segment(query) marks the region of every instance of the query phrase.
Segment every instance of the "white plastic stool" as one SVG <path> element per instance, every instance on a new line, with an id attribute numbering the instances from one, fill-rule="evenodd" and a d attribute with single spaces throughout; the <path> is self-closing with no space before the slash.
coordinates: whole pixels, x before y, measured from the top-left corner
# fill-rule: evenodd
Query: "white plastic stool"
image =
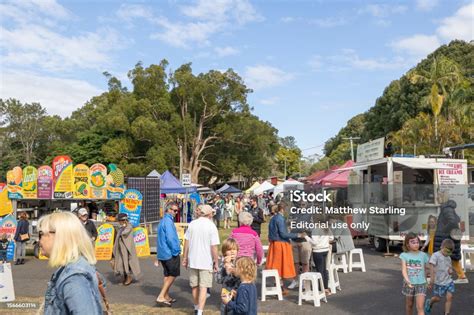
<path id="1" fill-rule="evenodd" d="M 337 267 L 338 271 L 340 269 L 342 269 L 344 273 L 347 273 L 348 271 L 348 266 L 346 256 L 346 254 L 344 253 L 340 254 L 334 253 L 332 255 L 332 264 L 333 264 Z"/>
<path id="2" fill-rule="evenodd" d="M 322 300 L 327 303 L 322 275 L 320 273 L 312 272 L 307 272 L 300 275 L 299 286 L 299 294 L 298 305 L 302 305 L 302 300 L 313 300 L 315 308 L 320 306 L 320 301 Z M 310 286 L 306 286 L 307 290 L 303 291 L 304 283 L 306 281 L 310 281 Z M 319 286 L 317 285 L 319 281 Z"/>
<path id="3" fill-rule="evenodd" d="M 340 282 L 339 280 L 337 267 L 333 264 L 329 266 L 328 273 L 328 287 L 330 290 L 332 294 L 334 294 L 338 291 L 335 290 L 341 290 Z"/>
<path id="4" fill-rule="evenodd" d="M 356 249 L 352 249 L 349 254 L 349 272 L 353 272 L 353 268 L 360 268 L 362 272 L 366 272 L 365 263 L 363 255 L 363 250 L 360 248 L 354 248 Z M 358 255 L 360 261 L 358 262 L 354 262 L 353 257 L 354 255 Z"/>
<path id="5" fill-rule="evenodd" d="M 278 300 L 283 300 L 280 279 L 278 272 L 276 269 L 268 269 L 262 271 L 262 301 L 266 301 L 266 296 L 276 295 L 278 296 Z M 266 284 L 267 278 L 271 278 L 273 277 L 275 278 L 276 286 L 274 287 L 267 287 Z"/>

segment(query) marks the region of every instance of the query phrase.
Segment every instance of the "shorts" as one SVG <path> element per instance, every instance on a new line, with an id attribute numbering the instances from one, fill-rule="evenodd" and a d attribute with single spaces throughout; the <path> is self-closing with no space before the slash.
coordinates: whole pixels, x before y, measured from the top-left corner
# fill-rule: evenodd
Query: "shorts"
<path id="1" fill-rule="evenodd" d="M 309 264 L 311 258 L 312 252 L 312 248 L 310 243 L 306 241 L 304 242 L 292 242 L 292 246 L 294 263 L 297 264 Z"/>
<path id="2" fill-rule="evenodd" d="M 165 277 L 176 277 L 180 276 L 180 256 L 179 255 L 175 256 L 174 256 L 168 260 L 160 260 L 160 262 L 163 267 L 163 272 Z"/>
<path id="3" fill-rule="evenodd" d="M 402 294 L 406 296 L 411 296 L 409 297 L 421 295 L 426 296 L 427 288 L 427 284 L 420 284 L 414 285 L 410 288 L 406 282 L 404 281 L 402 289 Z"/>
<path id="4" fill-rule="evenodd" d="M 449 292 L 453 294 L 455 291 L 454 281 L 447 285 L 440 285 L 434 284 L 433 291 L 433 295 L 436 296 L 442 297 L 444 296 Z"/>
<path id="5" fill-rule="evenodd" d="M 189 279 L 190 285 L 193 289 L 195 287 L 208 288 L 212 288 L 213 276 L 213 272 L 209 270 L 196 269 L 190 268 L 189 271 Z"/>

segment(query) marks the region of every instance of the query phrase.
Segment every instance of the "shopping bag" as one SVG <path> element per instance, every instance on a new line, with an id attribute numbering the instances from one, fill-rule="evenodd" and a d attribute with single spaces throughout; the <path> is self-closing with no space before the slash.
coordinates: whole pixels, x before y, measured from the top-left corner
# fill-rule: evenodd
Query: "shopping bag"
<path id="1" fill-rule="evenodd" d="M 0 302 L 10 302 L 15 300 L 15 297 L 13 281 L 11 265 L 10 263 L 3 263 L 5 264 L 0 264 Z"/>

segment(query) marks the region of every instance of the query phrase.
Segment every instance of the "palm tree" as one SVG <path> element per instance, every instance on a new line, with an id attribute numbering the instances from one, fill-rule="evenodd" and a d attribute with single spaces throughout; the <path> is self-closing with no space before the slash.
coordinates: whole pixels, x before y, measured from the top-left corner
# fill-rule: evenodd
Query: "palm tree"
<path id="1" fill-rule="evenodd" d="M 408 78 L 413 84 L 422 83 L 431 84 L 430 93 L 427 97 L 427 101 L 431 106 L 432 112 L 434 116 L 435 128 L 435 139 L 438 140 L 438 116 L 440 115 L 444 102 L 448 96 L 464 79 L 459 67 L 455 62 L 448 58 L 442 55 L 434 58 L 429 70 L 422 70 L 412 71 L 408 73 Z"/>

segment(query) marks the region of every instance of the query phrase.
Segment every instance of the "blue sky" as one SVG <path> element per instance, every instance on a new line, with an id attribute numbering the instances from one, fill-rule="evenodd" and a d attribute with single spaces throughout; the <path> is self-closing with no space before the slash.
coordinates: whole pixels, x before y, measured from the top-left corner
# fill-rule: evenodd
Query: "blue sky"
<path id="1" fill-rule="evenodd" d="M 166 58 L 173 70 L 187 62 L 192 62 L 195 73 L 233 68 L 254 91 L 249 97 L 249 103 L 260 118 L 271 122 L 279 131 L 280 136 L 294 136 L 300 148 L 318 147 L 302 153 L 306 155 L 321 153 L 322 145 L 329 137 L 334 136 L 352 116 L 368 110 L 390 82 L 398 78 L 440 45 L 455 39 L 472 40 L 474 36 L 473 1 L 422 0 L 412 1 L 288 1 L 208 0 L 186 1 L 72 1 L 36 0 L 10 1 L 0 2 L 0 98 L 14 97 L 25 102 L 39 101 L 51 113 L 65 117 L 93 96 L 106 90 L 106 81 L 101 72 L 107 71 L 119 78 L 128 86 L 127 72 L 140 60 L 147 66 Z"/>

